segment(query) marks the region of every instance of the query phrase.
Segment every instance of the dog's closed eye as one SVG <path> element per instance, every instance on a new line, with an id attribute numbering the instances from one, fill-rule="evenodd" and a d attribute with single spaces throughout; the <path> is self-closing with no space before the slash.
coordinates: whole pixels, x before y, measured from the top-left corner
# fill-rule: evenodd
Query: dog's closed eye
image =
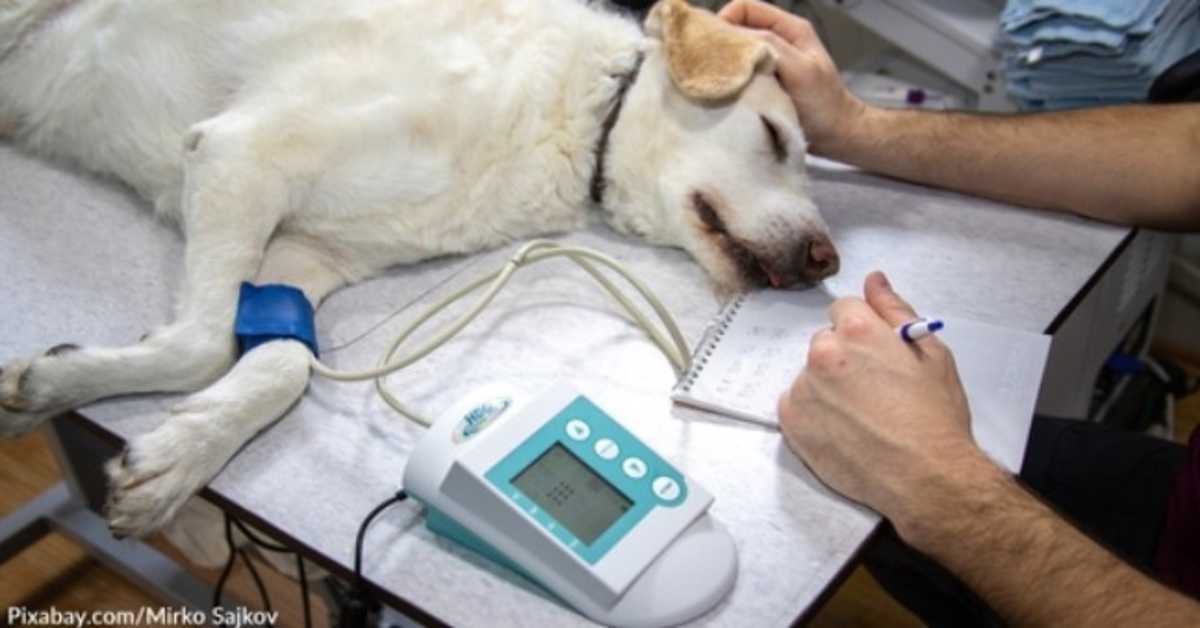
<path id="1" fill-rule="evenodd" d="M 708 229 L 714 232 L 723 234 L 727 232 L 724 222 L 717 213 L 715 209 L 704 194 L 696 191 L 693 195 L 693 205 L 701 220 Z"/>
<path id="2" fill-rule="evenodd" d="M 765 116 L 760 115 L 760 119 L 764 127 L 773 153 L 777 161 L 781 163 L 785 162 L 788 157 L 788 152 L 786 142 L 782 134 L 776 126 Z"/>

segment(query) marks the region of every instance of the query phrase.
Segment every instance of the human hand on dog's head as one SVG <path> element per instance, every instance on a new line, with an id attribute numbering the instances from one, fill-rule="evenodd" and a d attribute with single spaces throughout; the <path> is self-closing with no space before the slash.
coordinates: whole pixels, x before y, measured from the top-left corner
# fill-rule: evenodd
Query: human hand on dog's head
<path id="1" fill-rule="evenodd" d="M 836 300 L 829 313 L 833 326 L 816 333 L 811 341 L 806 368 L 779 401 L 780 427 L 787 443 L 828 486 L 886 515 L 906 539 L 944 503 L 946 484 L 998 473 L 998 468 L 986 458 L 971 436 L 968 403 L 951 352 L 933 335 L 910 344 L 900 339 L 894 327 L 917 317 L 911 307 L 892 289 L 881 272 L 867 276 L 863 299 L 847 298 Z"/>
<path id="2" fill-rule="evenodd" d="M 759 0 L 734 0 L 721 9 L 718 15 L 730 23 L 753 31 L 770 43 L 777 53 L 776 72 L 780 82 L 793 101 L 802 127 L 810 143 L 810 151 L 817 154 L 835 153 L 837 143 L 854 130 L 857 120 L 868 111 L 869 107 L 849 91 L 842 82 L 834 63 L 809 21 Z"/>

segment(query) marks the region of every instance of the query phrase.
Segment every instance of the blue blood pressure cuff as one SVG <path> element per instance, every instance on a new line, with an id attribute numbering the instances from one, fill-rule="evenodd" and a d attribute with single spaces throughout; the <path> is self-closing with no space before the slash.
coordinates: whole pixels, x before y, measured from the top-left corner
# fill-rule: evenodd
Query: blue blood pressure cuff
<path id="1" fill-rule="evenodd" d="M 280 284 L 257 286 L 245 281 L 241 285 L 235 325 L 235 332 L 240 352 L 244 354 L 260 344 L 279 339 L 293 339 L 304 343 L 316 357 L 318 351 L 314 321 L 314 308 L 301 290 L 291 286 Z"/>

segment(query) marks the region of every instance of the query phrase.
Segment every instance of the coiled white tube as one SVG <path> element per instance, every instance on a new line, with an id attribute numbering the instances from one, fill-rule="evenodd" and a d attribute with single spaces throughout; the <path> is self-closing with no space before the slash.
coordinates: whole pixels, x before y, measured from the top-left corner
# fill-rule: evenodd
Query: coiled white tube
<path id="1" fill-rule="evenodd" d="M 690 366 L 691 356 L 686 342 L 673 316 L 652 292 L 616 260 L 600 252 L 583 247 L 563 246 L 551 240 L 532 240 L 519 249 L 500 270 L 479 278 L 433 305 L 401 332 L 392 343 L 376 368 L 359 371 L 338 371 L 323 364 L 314 356 L 311 360 L 313 373 L 338 381 L 360 381 L 374 379 L 377 391 L 387 404 L 401 414 L 428 427 L 428 419 L 408 409 L 383 386 L 383 378 L 418 361 L 449 340 L 479 315 L 504 287 L 515 272 L 525 266 L 555 257 L 566 257 L 589 273 L 626 311 L 670 361 L 678 374 L 682 374 Z M 418 348 L 403 358 L 393 359 L 401 344 L 424 323 L 454 303 L 485 285 L 487 289 L 469 310 Z M 613 270 L 634 287 L 652 308 L 667 331 L 669 340 L 618 287 L 591 262 L 596 262 Z"/>

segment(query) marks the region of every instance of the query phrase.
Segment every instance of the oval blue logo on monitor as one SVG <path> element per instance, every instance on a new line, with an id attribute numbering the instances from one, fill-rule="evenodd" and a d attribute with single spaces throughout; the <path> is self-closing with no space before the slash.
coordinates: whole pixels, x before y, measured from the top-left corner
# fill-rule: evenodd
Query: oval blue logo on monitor
<path id="1" fill-rule="evenodd" d="M 470 438 L 484 429 L 507 410 L 512 404 L 512 400 L 507 397 L 500 397 L 483 403 L 469 410 L 460 421 L 453 433 L 453 441 L 462 442 Z"/>

